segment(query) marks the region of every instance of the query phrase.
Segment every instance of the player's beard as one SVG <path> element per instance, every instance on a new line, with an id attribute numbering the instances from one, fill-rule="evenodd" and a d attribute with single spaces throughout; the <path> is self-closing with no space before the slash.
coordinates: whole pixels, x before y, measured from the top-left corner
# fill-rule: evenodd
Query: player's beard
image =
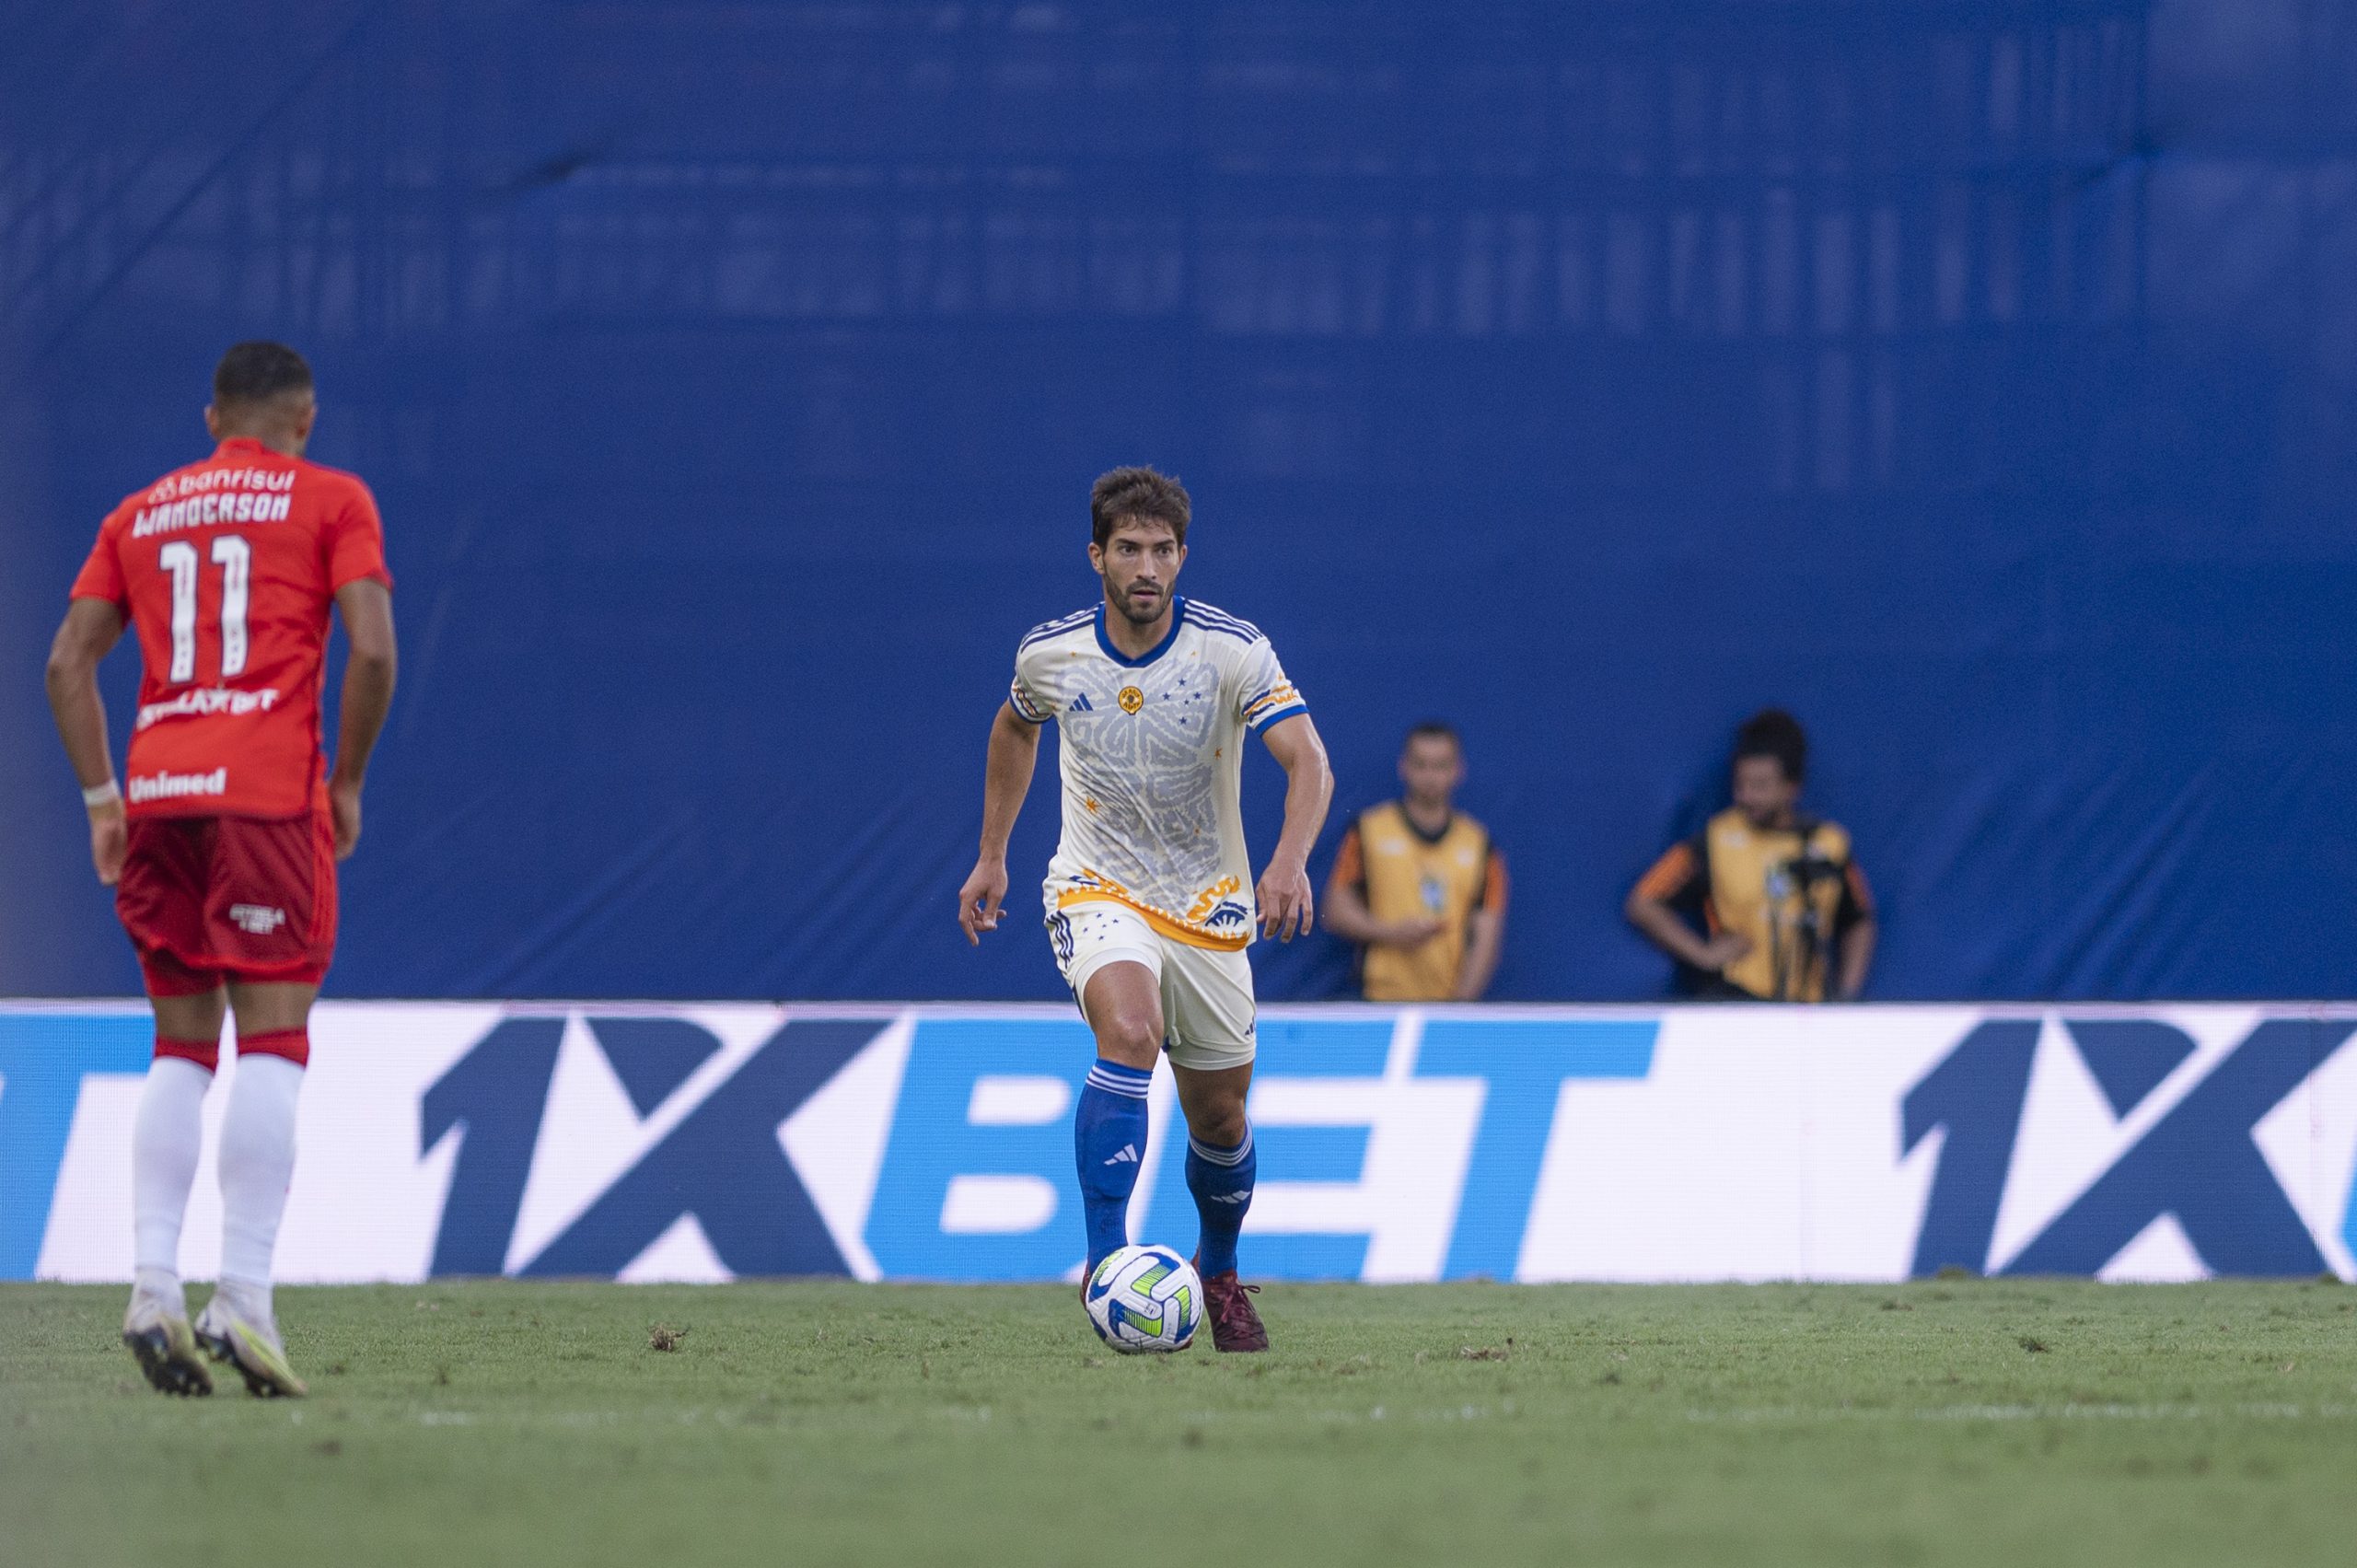
<path id="1" fill-rule="evenodd" d="M 1166 613 L 1171 602 L 1170 591 L 1167 586 L 1159 587 L 1150 608 L 1142 613 L 1129 590 L 1138 585 L 1109 593 L 1109 598 L 1132 624 L 1142 627 L 1150 626 Z"/>

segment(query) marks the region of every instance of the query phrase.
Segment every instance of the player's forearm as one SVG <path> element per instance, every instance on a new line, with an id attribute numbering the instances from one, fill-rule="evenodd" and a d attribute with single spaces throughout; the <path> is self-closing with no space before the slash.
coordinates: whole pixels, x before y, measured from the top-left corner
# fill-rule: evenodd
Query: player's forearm
<path id="1" fill-rule="evenodd" d="M 1326 819 L 1332 796 L 1333 781 L 1325 750 L 1312 733 L 1307 743 L 1283 760 L 1288 778 L 1283 824 L 1270 865 L 1306 871 L 1308 856 Z"/>
<path id="2" fill-rule="evenodd" d="M 46 691 L 59 734 L 80 784 L 86 789 L 100 787 L 113 778 L 104 706 L 96 681 L 97 666 L 122 633 L 121 613 L 113 605 L 93 598 L 74 599 L 53 639 L 45 671 Z"/>
<path id="3" fill-rule="evenodd" d="M 1837 996 L 1843 1000 L 1853 1000 L 1862 994 L 1872 959 L 1877 936 L 1876 925 L 1871 921 L 1862 921 L 1852 925 L 1843 935 L 1840 945 L 1840 977 Z"/>
<path id="4" fill-rule="evenodd" d="M 381 581 L 364 577 L 348 583 L 335 592 L 335 602 L 350 648 L 340 708 L 339 739 L 334 765 L 334 782 L 355 787 L 364 780 L 369 757 L 389 713 L 397 675 L 397 648 L 389 591 Z"/>
<path id="5" fill-rule="evenodd" d="M 396 657 L 389 650 L 366 654 L 354 651 L 346 666 L 340 707 L 339 737 L 334 764 L 334 778 L 340 782 L 356 785 L 364 780 L 370 755 L 388 717 L 396 682 Z"/>
<path id="6" fill-rule="evenodd" d="M 1364 945 L 1374 944 L 1381 938 L 1382 931 L 1355 885 L 1330 879 L 1326 888 L 1322 916 L 1326 928 L 1348 941 Z"/>
<path id="7" fill-rule="evenodd" d="M 76 661 L 63 663 L 52 657 L 46 674 L 47 692 L 59 734 L 79 784 L 86 789 L 100 787 L 113 777 L 103 703 L 97 686 L 95 667 Z"/>
<path id="8" fill-rule="evenodd" d="M 1677 913 L 1657 900 L 1631 897 L 1623 911 L 1629 922 L 1670 956 L 1696 968 L 1712 969 L 1703 943 Z"/>
<path id="9" fill-rule="evenodd" d="M 1460 970 L 1454 999 L 1460 1001 L 1475 1001 L 1484 995 L 1492 979 L 1502 953 L 1503 921 L 1492 913 L 1485 912 L 1473 915 L 1471 935 Z"/>
<path id="10" fill-rule="evenodd" d="M 1004 860 L 1011 835 L 1035 770 L 1039 743 L 1039 727 L 1025 721 L 1003 705 L 993 726 L 986 757 L 984 809 L 980 848 L 983 859 Z"/>

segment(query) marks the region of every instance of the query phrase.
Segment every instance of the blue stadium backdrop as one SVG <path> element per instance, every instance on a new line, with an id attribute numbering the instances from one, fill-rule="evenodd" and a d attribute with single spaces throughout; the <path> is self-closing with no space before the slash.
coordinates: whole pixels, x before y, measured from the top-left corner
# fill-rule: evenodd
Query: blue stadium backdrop
<path id="1" fill-rule="evenodd" d="M 1469 738 L 1469 807 L 1492 823 L 1516 874 L 1504 996 L 1604 999 L 1656 993 L 1664 966 L 1619 920 L 1629 881 L 1714 803 L 1730 725 L 1765 702 L 1796 709 L 1818 743 L 1814 802 L 1852 826 L 1887 912 L 1879 997 L 2346 994 L 2357 846 L 2357 16 L 2335 0 L 1454 5 L 386 3 L 60 4 L 9 8 L 0 86 L 0 994 L 127 993 L 136 974 L 85 863 L 80 818 L 41 703 L 38 663 L 77 560 L 113 500 L 201 449 L 204 376 L 229 340 L 280 335 L 313 355 L 325 404 L 315 455 L 368 477 L 388 517 L 407 665 L 346 889 L 343 995 L 1049 998 L 1053 971 L 1029 921 L 970 954 L 949 918 L 977 824 L 981 740 L 1024 628 L 1086 601 L 1084 492 L 1102 467 L 1145 459 L 1184 475 L 1199 505 L 1190 589 L 1269 629 L 1331 741 L 1344 811 L 1381 796 L 1402 726 L 1445 714 Z M 1268 994 L 1316 998 L 1347 983 L 1343 952 L 1325 938 L 1261 956 Z M 1037 796 L 1015 843 L 1020 896 L 1050 848 L 1053 798 Z M 1271 838 L 1280 778 L 1263 758 L 1247 780 L 1259 843 Z M 106 684 L 121 726 L 134 672 L 119 656 Z"/>

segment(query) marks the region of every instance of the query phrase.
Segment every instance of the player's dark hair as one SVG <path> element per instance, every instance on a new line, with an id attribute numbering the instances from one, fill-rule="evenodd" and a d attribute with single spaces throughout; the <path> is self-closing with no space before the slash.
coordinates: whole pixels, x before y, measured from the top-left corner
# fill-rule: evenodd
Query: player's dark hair
<path id="1" fill-rule="evenodd" d="M 1453 726 L 1446 721 L 1429 718 L 1411 726 L 1404 738 L 1402 748 L 1403 752 L 1419 738 L 1445 738 L 1457 748 L 1461 756 L 1463 749 L 1461 737 Z"/>
<path id="2" fill-rule="evenodd" d="M 1091 505 L 1094 543 L 1102 549 L 1115 528 L 1127 520 L 1159 522 L 1169 527 L 1177 543 L 1183 547 L 1190 517 L 1190 499 L 1181 482 L 1147 466 L 1116 468 L 1100 476 L 1091 488 Z"/>
<path id="3" fill-rule="evenodd" d="M 250 341 L 234 344 L 219 361 L 213 377 L 213 399 L 215 408 L 266 401 L 285 393 L 310 390 L 314 385 L 311 370 L 302 356 L 285 344 L 268 341 Z"/>
<path id="4" fill-rule="evenodd" d="M 1789 783 L 1801 784 L 1805 776 L 1807 744 L 1804 729 L 1794 716 L 1782 709 L 1765 709 L 1745 721 L 1736 733 L 1733 757 L 1737 762 L 1747 758 L 1764 757 L 1775 759 Z"/>

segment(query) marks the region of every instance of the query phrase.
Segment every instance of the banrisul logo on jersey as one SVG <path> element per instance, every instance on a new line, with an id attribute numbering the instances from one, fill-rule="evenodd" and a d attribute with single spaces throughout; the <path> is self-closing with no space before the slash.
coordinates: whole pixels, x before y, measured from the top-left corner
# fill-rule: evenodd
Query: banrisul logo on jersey
<path id="1" fill-rule="evenodd" d="M 2357 1275 L 2357 1007 L 2206 1007 L 2053 1012 L 1950 1008 L 1266 1010 L 1252 1104 L 1260 1170 L 1243 1245 L 1245 1272 L 1259 1279 L 1898 1279 L 1945 1268 L 2167 1279 L 2218 1273 Z M 690 1280 L 823 1272 L 879 1279 L 1033 1280 L 1071 1276 L 1081 1258 L 1070 1117 L 1091 1056 L 1087 1032 L 1067 1009 L 327 1005 L 315 1017 L 302 1153 L 278 1254 L 285 1278 L 327 1281 L 503 1273 Z M 121 1006 L 0 1008 L 0 1277 L 128 1278 L 128 1144 L 152 1031 L 142 1009 Z M 1155 1080 L 1132 1233 L 1189 1249 L 1196 1225 L 1167 1074 Z M 183 1265 L 207 1276 L 218 1229 L 201 1183 Z"/>

